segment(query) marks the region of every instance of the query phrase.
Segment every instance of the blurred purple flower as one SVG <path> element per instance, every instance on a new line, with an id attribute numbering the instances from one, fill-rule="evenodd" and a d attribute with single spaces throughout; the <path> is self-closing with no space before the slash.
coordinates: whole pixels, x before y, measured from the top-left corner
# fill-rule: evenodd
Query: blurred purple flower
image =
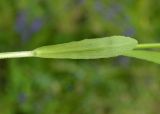
<path id="1" fill-rule="evenodd" d="M 115 4 L 111 5 L 107 10 L 106 8 L 105 17 L 106 19 L 111 20 L 115 18 L 115 17 L 121 13 L 122 9 L 120 5 L 118 4 Z"/>
<path id="2" fill-rule="evenodd" d="M 120 65 L 124 67 L 128 67 L 130 62 L 130 59 L 126 57 L 121 56 L 117 58 L 116 65 L 118 63 Z"/>
<path id="3" fill-rule="evenodd" d="M 27 95 L 26 94 L 22 92 L 22 93 L 19 94 L 18 99 L 18 100 L 20 104 L 24 104 L 25 103 L 27 99 Z"/>
<path id="4" fill-rule="evenodd" d="M 110 22 L 115 24 L 116 25 L 120 27 L 124 27 L 125 31 L 124 29 L 123 35 L 128 36 L 133 36 L 135 33 L 135 29 L 131 26 L 127 26 L 130 25 L 131 25 L 131 21 L 129 16 L 125 14 L 125 9 L 124 11 L 122 5 L 114 2 L 109 5 L 110 6 L 105 6 L 101 0 L 96 0 L 95 2 L 95 6 L 96 12 L 97 10 L 99 14 L 103 16 L 103 18 Z"/>
<path id="5" fill-rule="evenodd" d="M 42 20 L 41 19 L 38 19 L 34 20 L 34 22 L 32 24 L 30 29 L 32 33 L 38 32 L 41 28 L 43 24 Z"/>
<path id="6" fill-rule="evenodd" d="M 96 0 L 95 3 L 95 10 L 101 13 L 105 12 L 105 7 L 100 0 Z"/>
<path id="7" fill-rule="evenodd" d="M 83 5 L 84 4 L 86 0 L 75 0 L 76 4 L 81 5 Z"/>
<path id="8" fill-rule="evenodd" d="M 109 6 L 105 6 L 102 1 L 96 0 L 95 3 L 95 10 L 99 12 L 99 14 L 103 16 L 106 20 L 109 20 L 114 21 L 112 20 L 116 18 L 116 16 L 120 15 L 120 14 L 122 11 L 122 6 L 121 5 L 117 3 L 113 3 Z"/>
<path id="9" fill-rule="evenodd" d="M 18 14 L 16 21 L 16 31 L 19 32 L 23 32 L 21 31 L 25 30 L 27 24 L 26 13 L 24 12 L 22 12 Z"/>
<path id="10" fill-rule="evenodd" d="M 24 11 L 20 12 L 17 16 L 16 23 L 15 27 L 17 32 L 20 34 L 22 41 L 22 42 L 26 42 L 29 38 L 31 38 L 32 35 L 37 32 L 42 28 L 43 23 L 41 18 L 37 18 L 30 24 L 29 24 L 27 12 Z"/>
<path id="11" fill-rule="evenodd" d="M 125 29 L 123 34 L 126 36 L 132 37 L 135 33 L 135 29 L 132 27 L 127 27 L 129 28 Z"/>
<path id="12" fill-rule="evenodd" d="M 22 41 L 26 41 L 29 37 L 30 36 L 27 30 L 27 23 L 28 25 L 27 20 L 27 13 L 24 11 L 20 12 L 17 16 L 16 23 L 15 27 L 17 32 L 20 34 Z"/>

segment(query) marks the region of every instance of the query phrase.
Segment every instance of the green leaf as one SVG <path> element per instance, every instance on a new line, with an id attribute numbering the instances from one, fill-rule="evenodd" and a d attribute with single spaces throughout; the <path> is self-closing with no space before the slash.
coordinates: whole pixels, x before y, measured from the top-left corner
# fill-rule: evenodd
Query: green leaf
<path id="1" fill-rule="evenodd" d="M 121 55 L 125 52 L 133 49 L 138 45 L 137 40 L 130 38 L 122 36 L 111 36 L 113 37 L 109 37 L 90 39 L 86 39 L 81 41 L 77 41 L 61 44 L 46 46 L 41 47 L 34 50 L 33 49 L 34 56 L 44 58 L 60 58 L 79 59 L 90 59 L 105 58 L 112 57 L 116 56 Z"/>
<path id="2" fill-rule="evenodd" d="M 160 64 L 160 53 L 158 52 L 149 51 L 139 50 L 132 50 L 127 52 L 126 52 L 123 54 L 124 56 L 133 57 L 140 59 L 145 60 L 156 63 Z"/>

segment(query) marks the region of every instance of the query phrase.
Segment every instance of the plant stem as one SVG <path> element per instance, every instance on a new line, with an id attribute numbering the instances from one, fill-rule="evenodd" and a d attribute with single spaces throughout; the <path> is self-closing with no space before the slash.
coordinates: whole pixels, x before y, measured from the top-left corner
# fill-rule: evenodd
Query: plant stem
<path id="1" fill-rule="evenodd" d="M 0 53 L 0 59 L 12 58 L 16 58 L 29 57 L 33 57 L 34 56 L 32 51 L 22 51 L 18 52 L 8 52 Z"/>
<path id="2" fill-rule="evenodd" d="M 136 49 L 140 49 L 151 48 L 160 48 L 160 43 L 153 43 L 149 44 L 139 44 L 136 48 Z"/>

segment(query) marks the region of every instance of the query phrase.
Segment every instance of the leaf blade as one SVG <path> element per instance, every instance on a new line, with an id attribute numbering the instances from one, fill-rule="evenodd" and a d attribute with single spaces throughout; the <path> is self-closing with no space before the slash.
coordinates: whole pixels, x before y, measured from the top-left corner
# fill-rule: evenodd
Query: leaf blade
<path id="1" fill-rule="evenodd" d="M 160 53 L 158 52 L 149 51 L 141 50 L 132 50 L 127 52 L 126 52 L 123 54 L 124 56 L 133 57 L 135 58 L 144 60 L 156 63 L 160 64 Z"/>
<path id="2" fill-rule="evenodd" d="M 117 56 L 122 54 L 123 52 L 134 49 L 137 45 L 137 40 L 131 38 L 120 36 L 111 36 L 113 37 L 108 37 L 92 39 L 87 39 L 79 41 L 77 41 L 61 44 L 46 46 L 41 47 L 34 50 L 33 51 L 36 57 L 47 58 L 58 58 L 77 59 L 90 59 L 105 58 Z"/>

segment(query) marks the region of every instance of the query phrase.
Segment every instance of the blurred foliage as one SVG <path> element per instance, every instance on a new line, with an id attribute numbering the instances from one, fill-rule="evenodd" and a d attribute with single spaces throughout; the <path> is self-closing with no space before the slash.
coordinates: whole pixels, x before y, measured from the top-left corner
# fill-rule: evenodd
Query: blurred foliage
<path id="1" fill-rule="evenodd" d="M 160 97 L 160 75 L 159 65 L 151 63 L 145 61 L 141 61 L 124 57 L 118 57 L 118 58 L 91 60 L 63 60 L 31 58 L 20 59 L 0 60 L 0 114 L 74 114 L 152 114 L 159 114 Z M 134 37 L 140 42 L 160 42 L 160 13 L 160 1 L 156 0 L 122 0 L 55 0 L 0 0 L 0 52 L 9 51 L 31 50 L 39 46 L 61 43 L 88 38 L 101 37 L 115 35 L 122 35 Z"/>

